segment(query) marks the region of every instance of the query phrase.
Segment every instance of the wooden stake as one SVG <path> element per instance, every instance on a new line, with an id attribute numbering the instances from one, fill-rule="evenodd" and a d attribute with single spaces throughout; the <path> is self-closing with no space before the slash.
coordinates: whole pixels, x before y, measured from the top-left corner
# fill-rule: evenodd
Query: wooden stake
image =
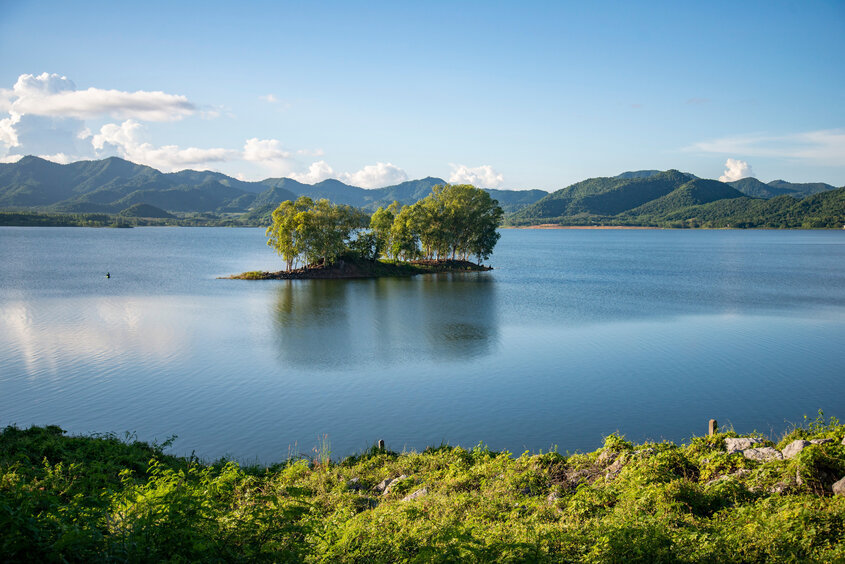
<path id="1" fill-rule="evenodd" d="M 717 432 L 717 421 L 714 419 L 710 419 L 709 422 L 709 435 L 712 436 L 716 434 Z"/>

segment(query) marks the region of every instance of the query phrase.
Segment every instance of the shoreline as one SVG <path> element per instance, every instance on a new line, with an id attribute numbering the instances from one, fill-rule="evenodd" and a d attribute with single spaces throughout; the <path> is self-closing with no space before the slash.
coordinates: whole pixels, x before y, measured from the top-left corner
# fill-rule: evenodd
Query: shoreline
<path id="1" fill-rule="evenodd" d="M 537 225 L 523 226 L 501 226 L 500 229 L 567 229 L 590 230 L 641 230 L 668 229 L 664 228 L 651 226 L 622 226 L 586 225 L 582 226 L 574 225 L 542 224 Z M 682 228 L 674 228 L 677 229 L 684 229 Z"/>
<path id="2" fill-rule="evenodd" d="M 284 271 L 269 272 L 265 271 L 250 271 L 217 278 L 220 279 L 247 280 L 299 280 L 322 279 L 360 279 L 390 277 L 410 277 L 422 274 L 476 272 L 492 271 L 494 267 L 481 265 L 467 261 L 446 259 L 438 260 L 425 260 L 393 263 L 380 261 L 352 260 L 344 258 L 327 267 L 321 264 Z"/>

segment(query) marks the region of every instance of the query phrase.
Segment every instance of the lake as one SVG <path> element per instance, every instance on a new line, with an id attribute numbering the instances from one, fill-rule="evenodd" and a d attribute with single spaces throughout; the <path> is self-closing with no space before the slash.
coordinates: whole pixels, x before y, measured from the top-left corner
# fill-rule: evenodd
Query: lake
<path id="1" fill-rule="evenodd" d="M 828 415 L 845 417 L 845 231 L 504 230 L 491 262 L 492 272 L 419 276 L 415 278 L 337 281 L 241 281 L 216 278 L 247 270 L 279 270 L 283 263 L 267 246 L 261 229 L 189 228 L 4 228 L 0 237 L 0 425 L 58 424 L 72 433 L 112 432 L 160 442 L 177 435 L 170 452 L 269 463 L 312 452 L 320 436 L 327 435 L 335 458 L 362 451 L 382 438 L 393 451 L 447 443 L 521 452 L 594 450 L 615 430 L 635 441 L 668 439 L 679 442 L 706 431 L 710 417 L 741 432 L 777 434 L 821 409 Z"/>

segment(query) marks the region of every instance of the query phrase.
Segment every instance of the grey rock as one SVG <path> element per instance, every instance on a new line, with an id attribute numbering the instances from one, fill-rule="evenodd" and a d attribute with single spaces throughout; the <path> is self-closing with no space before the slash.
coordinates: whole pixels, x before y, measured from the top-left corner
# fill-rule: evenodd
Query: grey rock
<path id="1" fill-rule="evenodd" d="M 812 443 L 809 441 L 799 439 L 791 442 L 783 449 L 782 454 L 784 459 L 791 459 Z"/>
<path id="2" fill-rule="evenodd" d="M 399 482 L 408 478 L 408 475 L 403 474 L 398 477 L 389 481 L 385 486 L 382 495 L 388 495 L 393 487 Z"/>
<path id="3" fill-rule="evenodd" d="M 426 487 L 422 487 L 424 488 L 419 489 L 405 497 L 401 500 L 404 502 L 410 501 L 426 495 L 429 493 Z"/>
<path id="4" fill-rule="evenodd" d="M 614 461 L 619 456 L 618 452 L 606 449 L 596 458 L 596 463 L 602 465 L 608 464 Z"/>
<path id="5" fill-rule="evenodd" d="M 354 477 L 348 481 L 347 484 L 347 488 L 354 491 L 359 491 L 362 487 L 360 483 L 360 479 L 358 477 Z"/>
<path id="6" fill-rule="evenodd" d="M 385 492 L 387 488 L 394 480 L 395 479 L 390 478 L 386 478 L 386 479 L 382 481 L 378 484 L 376 485 L 375 489 L 380 492 Z"/>
<path id="7" fill-rule="evenodd" d="M 832 486 L 833 493 L 836 495 L 840 495 L 845 496 L 845 476 L 843 478 L 834 483 Z"/>
<path id="8" fill-rule="evenodd" d="M 727 453 L 730 454 L 742 451 L 751 448 L 755 444 L 762 443 L 762 440 L 758 438 L 725 438 L 725 442 Z"/>
<path id="9" fill-rule="evenodd" d="M 812 444 L 819 445 L 827 444 L 835 442 L 835 439 L 829 438 L 824 438 L 822 439 L 814 439 L 810 440 L 811 445 Z"/>
<path id="10" fill-rule="evenodd" d="M 747 449 L 742 451 L 744 457 L 752 460 L 763 461 L 763 462 L 776 459 L 780 460 L 783 459 L 783 454 L 772 447 L 760 447 Z"/>
<path id="11" fill-rule="evenodd" d="M 547 497 L 546 499 L 549 504 L 554 504 L 559 498 L 559 496 L 557 492 L 551 492 Z"/>

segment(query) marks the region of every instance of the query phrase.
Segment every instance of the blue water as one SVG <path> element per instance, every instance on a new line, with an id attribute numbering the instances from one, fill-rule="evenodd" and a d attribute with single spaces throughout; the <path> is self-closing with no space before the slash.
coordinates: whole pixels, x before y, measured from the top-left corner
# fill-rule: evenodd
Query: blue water
<path id="1" fill-rule="evenodd" d="M 173 453 L 269 462 L 311 452 L 319 436 L 328 435 L 335 458 L 361 451 L 381 437 L 392 450 L 419 449 L 443 443 L 471 446 L 483 442 L 496 450 L 593 450 L 614 430 L 633 440 L 682 440 L 705 431 L 710 417 L 744 432 L 755 430 L 774 436 L 819 410 L 845 419 L 845 233 L 830 231 L 505 230 L 491 260 L 494 272 L 355 281 L 235 281 L 216 278 L 239 271 L 282 268 L 259 229 L 189 228 L 84 229 L 78 228 L 0 228 L 0 425 L 57 424 L 74 433 L 129 432 L 144 440 L 164 440 L 176 434 Z"/>

